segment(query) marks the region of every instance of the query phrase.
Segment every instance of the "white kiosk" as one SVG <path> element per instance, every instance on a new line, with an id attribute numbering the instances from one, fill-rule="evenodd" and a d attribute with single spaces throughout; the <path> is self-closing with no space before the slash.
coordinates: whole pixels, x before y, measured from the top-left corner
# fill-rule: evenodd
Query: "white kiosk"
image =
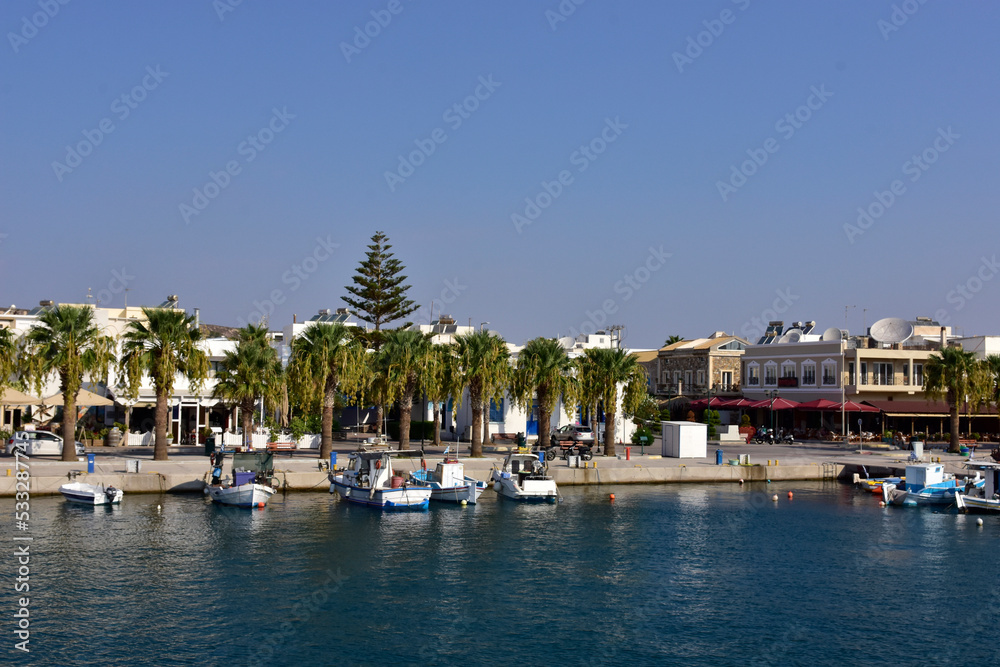
<path id="1" fill-rule="evenodd" d="M 662 456 L 676 458 L 705 458 L 707 454 L 707 442 L 708 424 L 685 421 L 663 421 L 662 426 Z"/>

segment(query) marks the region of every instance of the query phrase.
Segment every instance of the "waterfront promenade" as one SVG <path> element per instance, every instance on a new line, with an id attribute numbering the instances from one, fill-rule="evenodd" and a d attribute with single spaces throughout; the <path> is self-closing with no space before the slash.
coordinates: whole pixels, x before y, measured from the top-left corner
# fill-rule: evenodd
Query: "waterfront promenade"
<path id="1" fill-rule="evenodd" d="M 804 442 L 791 445 L 723 444 L 709 443 L 708 457 L 701 459 L 661 458 L 659 440 L 644 450 L 632 445 L 629 459 L 622 444 L 616 457 L 597 456 L 584 467 L 571 468 L 564 459 L 551 462 L 549 469 L 557 483 L 562 486 L 639 483 L 733 483 L 737 482 L 839 479 L 849 481 L 864 465 L 872 476 L 903 472 L 909 452 L 897 450 L 859 450 L 830 442 Z M 171 447 L 169 461 L 153 461 L 151 448 L 94 448 L 96 472 L 87 474 L 87 461 L 63 462 L 52 456 L 37 456 L 29 459 L 32 495 L 56 494 L 60 485 L 72 480 L 95 484 L 110 484 L 129 493 L 201 493 L 208 478 L 209 462 L 203 447 Z M 318 459 L 316 450 L 275 453 L 275 475 L 282 490 L 329 492 L 327 462 Z M 486 447 L 484 459 L 467 459 L 469 443 L 458 443 L 459 453 L 469 475 L 486 481 L 493 466 L 502 462 L 508 446 Z M 924 461 L 940 458 L 947 471 L 963 476 L 966 458 L 936 449 L 925 452 Z M 15 495 L 14 457 L 0 459 L 0 497 Z M 335 441 L 338 468 L 347 463 L 347 454 L 357 449 L 361 440 Z M 430 468 L 441 459 L 445 447 L 425 446 L 425 458 Z M 419 467 L 419 459 L 399 460 L 397 467 L 403 471 Z M 125 472 L 128 460 L 140 460 L 140 473 Z M 729 465 L 729 461 L 740 457 L 748 454 L 750 465 Z M 716 465 L 716 449 L 723 449 L 723 465 Z M 445 443 L 454 453 L 455 443 Z M 988 454 L 980 451 L 980 459 Z"/>

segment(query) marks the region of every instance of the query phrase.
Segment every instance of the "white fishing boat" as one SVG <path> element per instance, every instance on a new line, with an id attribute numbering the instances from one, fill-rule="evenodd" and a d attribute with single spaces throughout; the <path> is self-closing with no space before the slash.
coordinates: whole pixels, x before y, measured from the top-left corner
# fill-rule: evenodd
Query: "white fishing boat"
<path id="1" fill-rule="evenodd" d="M 206 486 L 205 492 L 213 502 L 224 505 L 253 508 L 263 508 L 271 496 L 275 494 L 277 490 L 269 484 L 273 474 L 273 454 L 260 452 L 232 453 L 231 477 L 222 478 L 222 468 L 225 452 L 217 452 L 212 455 L 212 479 L 210 484 Z"/>
<path id="2" fill-rule="evenodd" d="M 341 498 L 352 503 L 386 509 L 424 509 L 428 507 L 432 491 L 430 486 L 407 481 L 402 475 L 396 474 L 393 468 L 393 459 L 406 456 L 422 456 L 421 450 L 405 451 L 361 451 L 349 453 L 347 468 L 338 474 L 331 471 L 330 476 L 331 481 L 330 492 L 339 494 Z"/>
<path id="3" fill-rule="evenodd" d="M 964 488 L 968 482 L 971 488 L 983 485 L 984 480 L 978 476 L 971 480 L 960 480 L 951 474 L 945 473 L 943 464 L 933 464 L 912 464 L 906 466 L 905 485 L 901 486 L 887 482 L 882 485 L 882 494 L 884 502 L 888 505 L 912 506 L 917 505 L 947 505 L 955 502 L 956 493 Z"/>
<path id="4" fill-rule="evenodd" d="M 428 470 L 423 460 L 421 469 L 410 473 L 410 480 L 419 485 L 428 486 L 432 489 L 431 500 L 458 503 L 475 504 L 480 496 L 487 487 L 487 483 L 464 474 L 464 464 L 456 459 L 446 459 L 441 462 L 437 463 L 433 471 Z"/>
<path id="5" fill-rule="evenodd" d="M 555 481 L 548 475 L 546 465 L 533 454 L 521 452 L 513 452 L 507 455 L 501 468 L 494 467 L 491 473 L 491 481 L 496 492 L 501 497 L 524 502 L 556 502 L 559 496 Z"/>
<path id="6" fill-rule="evenodd" d="M 72 502 L 91 505 L 104 505 L 119 504 L 125 492 L 112 486 L 96 485 L 76 482 L 60 485 L 59 490 L 66 500 Z"/>
<path id="7" fill-rule="evenodd" d="M 962 492 L 956 493 L 955 500 L 957 508 L 961 511 L 992 512 L 1000 512 L 1000 463 L 989 461 L 966 462 L 967 467 L 983 474 L 984 480 L 982 487 L 969 489 Z"/>

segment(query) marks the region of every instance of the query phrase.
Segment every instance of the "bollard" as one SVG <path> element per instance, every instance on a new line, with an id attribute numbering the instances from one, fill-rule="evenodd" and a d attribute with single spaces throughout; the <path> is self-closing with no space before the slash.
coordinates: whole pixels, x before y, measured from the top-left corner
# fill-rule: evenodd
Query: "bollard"
<path id="1" fill-rule="evenodd" d="M 87 453 L 87 459 L 88 473 L 95 473 L 95 453 Z"/>
<path id="2" fill-rule="evenodd" d="M 626 460 L 630 460 L 630 455 L 631 449 L 630 447 L 626 447 Z"/>
<path id="3" fill-rule="evenodd" d="M 773 465 L 778 466 L 779 464 L 779 463 L 778 459 L 775 459 L 775 464 Z"/>
<path id="4" fill-rule="evenodd" d="M 545 451 L 540 449 L 538 452 L 538 461 L 544 464 L 545 460 Z"/>
<path id="5" fill-rule="evenodd" d="M 337 451 L 331 451 L 330 456 L 330 470 L 332 471 L 336 469 L 337 459 Z"/>
<path id="6" fill-rule="evenodd" d="M 724 453 L 722 449 L 717 449 L 716 452 L 716 465 L 722 465 L 723 461 L 723 455 Z"/>

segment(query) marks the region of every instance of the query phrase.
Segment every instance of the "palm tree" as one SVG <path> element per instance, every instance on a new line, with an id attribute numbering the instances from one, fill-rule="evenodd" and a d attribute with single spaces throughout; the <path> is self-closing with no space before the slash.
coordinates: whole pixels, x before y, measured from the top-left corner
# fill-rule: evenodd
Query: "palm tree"
<path id="1" fill-rule="evenodd" d="M 986 383 L 986 396 L 987 400 L 992 402 L 998 415 L 998 419 L 1000 419 L 1000 355 L 996 354 L 991 354 L 986 356 L 983 361 Z"/>
<path id="2" fill-rule="evenodd" d="M 599 348 L 587 348 L 582 357 L 575 358 L 578 397 L 581 404 L 587 408 L 589 415 L 589 422 L 593 432 L 595 440 L 594 445 L 596 450 L 600 436 L 598 426 L 598 405 L 603 397 L 603 384 L 600 363 Z"/>
<path id="3" fill-rule="evenodd" d="M 199 347 L 201 333 L 194 325 L 194 318 L 183 311 L 171 308 L 144 308 L 142 310 L 145 320 L 130 321 L 123 335 L 122 357 L 120 363 L 123 374 L 127 379 L 129 393 L 136 396 L 144 373 L 149 375 L 152 381 L 156 400 L 154 423 L 154 460 L 168 460 L 167 426 L 169 402 L 177 375 L 181 374 L 187 377 L 193 393 L 198 393 L 208 375 L 209 365 L 207 354 Z"/>
<path id="4" fill-rule="evenodd" d="M 418 331 L 407 329 L 395 329 L 386 333 L 383 345 L 379 353 L 382 359 L 381 365 L 385 374 L 388 400 L 392 402 L 397 395 L 399 399 L 400 425 L 399 450 L 409 449 L 411 420 L 413 400 L 421 378 L 425 373 L 432 347 L 429 337 Z"/>
<path id="5" fill-rule="evenodd" d="M 960 451 L 959 432 L 959 407 L 962 402 L 967 400 L 973 405 L 979 405 L 985 392 L 983 367 L 976 362 L 974 353 L 965 351 L 958 347 L 948 346 L 941 349 L 939 353 L 930 355 L 925 365 L 924 387 L 928 400 L 937 400 L 944 397 L 949 407 L 950 419 L 950 443 L 949 452 L 956 453 Z"/>
<path id="6" fill-rule="evenodd" d="M 548 446 L 552 414 L 561 396 L 567 413 L 575 403 L 577 384 L 572 372 L 574 366 L 563 347 L 557 340 L 548 338 L 535 338 L 527 343 L 518 355 L 517 367 L 513 374 L 512 393 L 515 401 L 527 410 L 531 410 L 533 398 L 537 397 L 539 417 L 538 440 L 539 449 Z"/>
<path id="7" fill-rule="evenodd" d="M 594 371 L 599 379 L 605 414 L 604 452 L 606 456 L 616 456 L 615 433 L 618 405 L 618 386 L 623 384 L 622 403 L 622 410 L 625 416 L 633 415 L 645 399 L 648 379 L 645 371 L 634 356 L 620 349 L 603 349 L 594 349 L 590 356 L 596 367 Z"/>
<path id="8" fill-rule="evenodd" d="M 458 379 L 458 370 L 456 348 L 453 344 L 447 345 L 433 345 L 427 359 L 427 366 L 424 377 L 424 386 L 428 400 L 433 404 L 433 423 L 434 445 L 441 445 L 440 431 L 441 427 L 441 405 L 449 399 L 461 393 L 461 387 L 456 386 Z"/>
<path id="9" fill-rule="evenodd" d="M 268 342 L 268 328 L 264 324 L 256 325 L 250 324 L 240 330 L 235 350 L 227 351 L 221 368 L 216 377 L 217 383 L 213 391 L 213 397 L 221 399 L 224 403 L 240 407 L 244 444 L 249 445 L 251 441 L 254 407 L 258 399 L 262 400 L 268 410 L 276 409 L 284 394 L 283 371 L 276 351 Z"/>
<path id="10" fill-rule="evenodd" d="M 678 335 L 670 335 L 665 341 L 663 347 L 665 347 L 684 340 L 682 336 Z"/>
<path id="11" fill-rule="evenodd" d="M 463 388 L 468 388 L 473 418 L 472 426 L 471 457 L 482 457 L 482 433 L 483 401 L 490 398 L 500 399 L 510 376 L 509 351 L 502 337 L 489 331 L 476 331 L 456 338 L 456 350 L 459 366 L 458 384 Z"/>
<path id="12" fill-rule="evenodd" d="M 334 408 L 339 394 L 351 393 L 361 386 L 368 362 L 364 346 L 354 339 L 348 327 L 342 324 L 315 323 L 293 341 L 291 357 L 288 370 L 290 383 L 298 396 L 305 397 L 309 403 L 318 396 L 322 417 L 320 459 L 328 458 L 333 446 L 332 429 Z"/>
<path id="13" fill-rule="evenodd" d="M 62 432 L 63 442 L 62 461 L 76 461 L 75 436 L 77 413 L 76 400 L 85 374 L 104 382 L 113 360 L 115 343 L 112 337 L 104 335 L 95 324 L 92 307 L 60 305 L 41 314 L 37 325 L 24 334 L 20 359 L 23 377 L 40 393 L 44 381 L 54 373 L 58 373 L 63 401 L 63 417 Z"/>

